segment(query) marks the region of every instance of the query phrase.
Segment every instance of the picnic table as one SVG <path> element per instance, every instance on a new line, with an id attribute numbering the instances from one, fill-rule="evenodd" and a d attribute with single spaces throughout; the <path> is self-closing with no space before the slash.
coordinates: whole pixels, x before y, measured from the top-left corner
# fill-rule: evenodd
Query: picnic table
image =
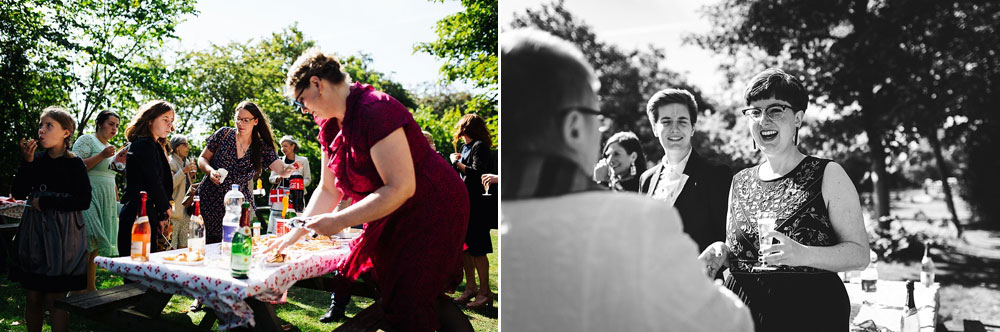
<path id="1" fill-rule="evenodd" d="M 109 258 L 97 256 L 97 265 L 137 283 L 142 286 L 143 295 L 137 308 L 142 308 L 143 314 L 153 319 L 161 313 L 173 295 L 185 295 L 200 300 L 219 321 L 219 329 L 225 329 L 246 326 L 262 331 L 281 331 L 280 323 L 274 312 L 274 304 L 282 302 L 284 294 L 296 281 L 318 277 L 331 272 L 348 256 L 349 250 L 347 246 L 319 251 L 298 251 L 292 261 L 277 265 L 254 264 L 248 274 L 248 279 L 238 279 L 231 277 L 228 264 L 224 263 L 220 251 L 220 243 L 207 245 L 205 265 L 181 265 L 165 262 L 163 257 L 188 250 L 181 249 L 151 254 L 149 262 L 137 262 L 128 257 Z M 210 327 L 214 320 L 207 314 L 200 325 L 204 328 Z"/>
<path id="2" fill-rule="evenodd" d="M 899 331 L 900 319 L 903 313 L 907 294 L 905 281 L 878 280 L 876 286 L 876 292 L 863 292 L 860 283 L 853 282 L 845 284 L 851 303 L 851 331 L 867 331 L 872 330 L 872 322 L 878 331 L 883 331 L 883 328 L 892 331 Z M 939 321 L 939 283 L 935 283 L 928 287 L 918 282 L 914 286 L 914 299 L 921 327 L 919 331 L 933 332 Z"/>

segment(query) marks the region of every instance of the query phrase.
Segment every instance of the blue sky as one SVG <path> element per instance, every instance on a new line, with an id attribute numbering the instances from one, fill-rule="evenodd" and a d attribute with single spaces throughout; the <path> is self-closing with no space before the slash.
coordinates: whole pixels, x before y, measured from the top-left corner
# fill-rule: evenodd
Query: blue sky
<path id="1" fill-rule="evenodd" d="M 177 27 L 177 34 L 181 40 L 175 47 L 191 50 L 207 48 L 211 43 L 223 44 L 233 41 L 244 41 L 265 37 L 297 22 L 306 37 L 315 40 L 324 51 L 345 55 L 353 55 L 363 52 L 373 56 L 372 68 L 386 74 L 409 89 L 413 89 L 422 83 L 438 81 L 439 77 L 438 70 L 443 62 L 425 53 L 413 53 L 415 43 L 435 40 L 434 26 L 437 21 L 446 16 L 462 10 L 461 3 L 456 0 L 447 0 L 443 3 L 424 0 L 314 1 L 273 1 L 258 0 L 240 1 L 202 0 L 195 7 L 201 12 L 197 17 L 189 17 Z"/>

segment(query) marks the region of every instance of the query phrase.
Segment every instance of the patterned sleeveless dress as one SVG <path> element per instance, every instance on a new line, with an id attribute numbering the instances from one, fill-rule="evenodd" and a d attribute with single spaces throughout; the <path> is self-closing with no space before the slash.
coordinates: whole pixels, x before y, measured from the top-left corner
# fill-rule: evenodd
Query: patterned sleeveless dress
<path id="1" fill-rule="evenodd" d="M 724 284 L 742 299 L 751 310 L 757 331 L 845 331 L 849 330 L 850 304 L 845 287 L 835 272 L 804 266 L 780 266 L 774 271 L 757 271 L 752 268 L 758 264 L 759 235 L 755 216 L 762 210 L 777 213 L 776 230 L 801 244 L 809 246 L 832 246 L 838 243 L 822 193 L 823 173 L 830 160 L 807 156 L 789 173 L 779 178 L 765 181 L 758 177 L 759 165 L 740 171 L 733 179 L 731 205 L 727 222 L 726 243 L 731 253 L 729 260 L 731 274 Z"/>

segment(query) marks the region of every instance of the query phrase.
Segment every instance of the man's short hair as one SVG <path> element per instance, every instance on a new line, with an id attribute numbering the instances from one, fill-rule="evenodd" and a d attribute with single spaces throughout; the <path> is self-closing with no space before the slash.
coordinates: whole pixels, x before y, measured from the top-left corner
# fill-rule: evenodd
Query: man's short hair
<path id="1" fill-rule="evenodd" d="M 647 101 L 646 112 L 651 124 L 655 124 L 659 116 L 657 113 L 660 107 L 671 104 L 683 104 L 688 110 L 691 123 L 693 126 L 697 121 L 698 110 L 695 98 L 689 91 L 682 89 L 673 89 L 671 88 L 658 91 Z"/>
<path id="2" fill-rule="evenodd" d="M 505 137 L 505 144 L 512 147 L 541 148 L 551 145 L 556 126 L 563 106 L 591 106 L 589 105 L 573 105 L 574 102 L 596 92 L 600 86 L 596 74 L 580 50 L 573 44 L 542 31 L 533 29 L 519 29 L 501 34 L 501 60 L 503 64 L 501 83 L 504 133 L 511 133 Z"/>

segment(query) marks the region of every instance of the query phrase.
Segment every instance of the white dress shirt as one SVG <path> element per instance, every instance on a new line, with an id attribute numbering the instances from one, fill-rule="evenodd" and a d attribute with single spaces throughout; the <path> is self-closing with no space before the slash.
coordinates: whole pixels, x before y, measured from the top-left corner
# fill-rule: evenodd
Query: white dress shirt
<path id="1" fill-rule="evenodd" d="M 659 178 L 656 184 L 656 188 L 653 188 L 653 198 L 673 205 L 686 183 L 688 177 L 684 172 L 692 151 L 690 149 L 685 156 L 677 164 L 670 164 L 665 155 L 661 162 L 663 166 L 657 175 Z"/>
<path id="2" fill-rule="evenodd" d="M 748 308 L 729 290 L 705 276 L 704 267 L 697 259 L 697 246 L 683 231 L 676 209 L 640 195 L 605 192 L 590 192 L 551 198 L 503 202 L 501 220 L 501 245 L 502 249 L 500 307 L 501 326 L 504 330 L 517 331 L 752 331 L 754 326 Z"/>

